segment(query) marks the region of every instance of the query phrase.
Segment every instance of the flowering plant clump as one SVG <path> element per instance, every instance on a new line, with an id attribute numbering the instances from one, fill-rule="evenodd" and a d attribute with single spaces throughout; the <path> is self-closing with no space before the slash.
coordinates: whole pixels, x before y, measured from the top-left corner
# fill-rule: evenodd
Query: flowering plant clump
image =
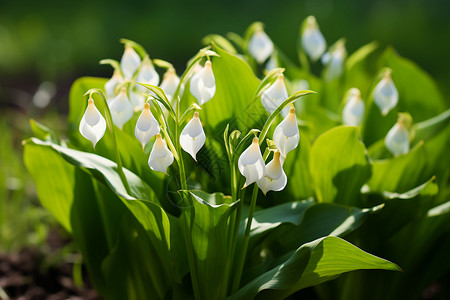
<path id="1" fill-rule="evenodd" d="M 301 26 L 298 47 L 300 67 L 291 62 L 274 44 L 261 23 L 252 24 L 243 37 L 231 32 L 227 38 L 211 34 L 203 40 L 207 45 L 190 60 L 180 77 L 170 62 L 151 58 L 142 46 L 130 40 L 122 40 L 125 46 L 121 60 L 106 59 L 100 62 L 114 68 L 111 79 L 84 77 L 77 80 L 71 88 L 68 141 L 61 139 L 44 126 L 32 120 L 35 136 L 25 142 L 25 162 L 35 180 L 41 202 L 74 237 L 96 289 L 106 299 L 250 299 L 256 297 L 283 298 L 305 288 L 317 285 L 350 271 L 364 269 L 401 270 L 396 264 L 363 251 L 355 245 L 406 265 L 426 254 L 418 250 L 406 258 L 396 255 L 404 248 L 403 230 L 430 223 L 429 218 L 448 219 L 447 203 L 436 188 L 444 171 L 440 163 L 445 156 L 450 114 L 444 107 L 440 94 L 423 72 L 388 48 L 382 54 L 375 44 L 369 44 L 347 57 L 344 39 L 328 47 L 315 18 L 309 16 Z M 361 287 L 367 286 L 367 290 L 321 285 L 321 289 L 331 289 L 333 295 L 363 298 L 374 282 L 384 284 L 389 272 L 384 272 L 380 278 L 361 277 Z M 408 91 L 410 73 L 429 90 L 428 102 L 422 101 L 421 87 Z M 397 291 L 377 287 L 377 296 L 394 297 Z M 311 71 L 322 63 L 322 73 L 319 77 Z M 393 242 L 388 251 L 381 252 L 387 239 Z M 411 214 L 408 208 L 415 203 L 421 205 Z M 383 231 L 379 223 L 390 224 Z M 439 239 L 438 231 L 429 239 Z M 348 275 L 339 280 L 350 280 Z"/>

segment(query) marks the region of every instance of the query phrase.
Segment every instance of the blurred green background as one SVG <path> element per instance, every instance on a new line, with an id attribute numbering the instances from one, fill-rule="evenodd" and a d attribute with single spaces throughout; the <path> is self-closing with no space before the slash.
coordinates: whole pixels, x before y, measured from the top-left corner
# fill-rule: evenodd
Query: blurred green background
<path id="1" fill-rule="evenodd" d="M 46 225 L 40 221 L 46 216 L 46 212 L 40 210 L 32 182 L 24 169 L 21 157 L 21 140 L 29 136 L 28 121 L 31 116 L 63 133 L 68 103 L 67 99 L 70 86 L 78 76 L 96 76 L 111 77 L 112 67 L 97 64 L 102 58 L 120 59 L 124 48 L 119 43 L 120 38 L 132 39 L 144 46 L 153 58 L 159 58 L 172 62 L 180 74 L 187 60 L 201 47 L 201 38 L 210 33 L 225 34 L 231 31 L 242 34 L 253 21 L 260 21 L 266 24 L 266 31 L 276 44 L 296 62 L 296 44 L 300 24 L 307 15 L 315 15 L 329 46 L 343 36 L 347 39 L 347 48 L 350 54 L 364 44 L 376 40 L 382 46 L 393 45 L 401 55 L 414 61 L 436 79 L 442 92 L 446 94 L 450 92 L 450 71 L 448 67 L 450 48 L 450 2 L 446 0 L 359 1 L 355 0 L 293 0 L 283 1 L 261 0 L 206 2 L 174 0 L 170 1 L 54 1 L 46 0 L 38 1 L 25 0 L 21 1 L 3 1 L 0 5 L 0 138 L 0 224 L 0 251 L 18 249 L 24 244 L 41 242 L 45 239 Z M 52 101 L 46 108 L 37 108 L 32 99 L 38 102 Z M 25 237 L 19 243 L 17 236 Z M 27 232 L 34 232 L 28 239 Z M 32 207 L 37 213 L 30 213 Z"/>

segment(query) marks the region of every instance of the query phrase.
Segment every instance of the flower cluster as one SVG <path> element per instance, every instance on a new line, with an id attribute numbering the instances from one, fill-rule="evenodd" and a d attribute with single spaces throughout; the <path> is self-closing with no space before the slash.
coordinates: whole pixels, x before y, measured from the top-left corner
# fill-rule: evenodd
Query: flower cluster
<path id="1" fill-rule="evenodd" d="M 273 141 L 277 149 L 274 154 L 272 159 L 266 166 L 260 150 L 258 137 L 254 138 L 251 145 L 240 155 L 238 162 L 238 168 L 242 175 L 246 178 L 245 187 L 255 182 L 265 195 L 270 191 L 279 191 L 283 190 L 287 183 L 287 177 L 283 169 L 283 164 L 288 153 L 297 147 L 299 142 L 300 138 L 295 112 L 295 108 L 291 107 L 288 114 L 284 119 L 275 129 L 273 136 Z"/>

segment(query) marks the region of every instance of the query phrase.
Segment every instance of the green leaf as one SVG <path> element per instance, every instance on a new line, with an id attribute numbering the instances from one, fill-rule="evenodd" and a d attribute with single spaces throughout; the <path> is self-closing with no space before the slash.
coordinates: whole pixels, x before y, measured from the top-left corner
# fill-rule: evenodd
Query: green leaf
<path id="1" fill-rule="evenodd" d="M 368 184 L 371 190 L 380 192 L 384 191 L 393 192 L 404 192 L 416 187 L 419 183 L 424 181 L 424 176 L 423 172 L 426 166 L 426 153 L 424 150 L 423 143 L 420 143 L 407 154 L 398 156 L 390 159 L 380 160 L 376 160 L 372 162 L 372 176 L 369 181 Z"/>
<path id="2" fill-rule="evenodd" d="M 198 279 L 202 287 L 200 292 L 203 299 L 218 299 L 220 296 L 222 285 L 224 281 L 224 274 L 228 253 L 228 218 L 233 211 L 237 202 L 231 204 L 231 198 L 220 193 L 208 194 L 202 191 L 191 191 L 190 193 L 193 197 L 193 205 L 195 216 L 191 233 L 196 262 L 196 266 L 198 273 Z M 194 217 L 191 214 L 190 218 Z"/>
<path id="3" fill-rule="evenodd" d="M 269 299 L 281 299 L 301 289 L 322 283 L 335 278 L 339 275 L 346 272 L 363 269 L 380 269 L 396 271 L 401 270 L 398 266 L 388 261 L 372 255 L 337 237 L 328 236 L 330 237 L 321 238 L 301 246 L 283 263 L 248 283 L 235 294 L 230 297 L 230 299 L 250 299 L 261 293 L 261 297 Z"/>
<path id="4" fill-rule="evenodd" d="M 318 137 L 311 148 L 309 166 L 316 194 L 319 202 L 331 202 L 355 205 L 358 199 L 362 185 L 370 178 L 371 171 L 371 167 L 366 156 L 366 150 L 363 144 L 358 138 L 358 128 L 349 126 L 340 126 L 330 130 Z"/>
<path id="5" fill-rule="evenodd" d="M 234 47 L 227 39 L 220 35 L 216 34 L 209 34 L 202 39 L 202 44 L 205 45 L 209 45 L 212 43 L 214 43 L 221 48 L 228 52 L 232 54 L 237 54 L 237 51 Z"/>
<path id="6" fill-rule="evenodd" d="M 446 128 L 450 123 L 450 109 L 447 109 L 446 111 L 432 118 L 419 123 L 415 124 L 414 128 L 415 134 L 415 141 L 427 140 L 438 134 L 438 133 Z"/>

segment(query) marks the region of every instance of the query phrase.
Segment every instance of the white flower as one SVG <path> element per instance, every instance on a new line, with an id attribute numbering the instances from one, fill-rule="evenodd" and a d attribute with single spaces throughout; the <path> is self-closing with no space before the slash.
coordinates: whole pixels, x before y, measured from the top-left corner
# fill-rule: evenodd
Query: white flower
<path id="1" fill-rule="evenodd" d="M 309 16 L 306 21 L 306 25 L 304 30 L 302 34 L 301 41 L 303 47 L 308 56 L 314 61 L 318 60 L 324 52 L 326 48 L 326 42 L 322 34 L 319 29 L 319 27 L 316 20 L 313 16 Z"/>
<path id="2" fill-rule="evenodd" d="M 255 58 L 258 63 L 263 63 L 272 53 L 274 49 L 274 45 L 266 33 L 261 29 L 255 32 L 252 36 L 249 42 L 248 49 L 251 56 Z"/>
<path id="3" fill-rule="evenodd" d="M 142 110 L 143 107 L 145 102 L 145 96 L 142 94 L 131 90 L 130 93 L 130 101 L 134 111 L 138 111 Z"/>
<path id="4" fill-rule="evenodd" d="M 207 102 L 214 96 L 216 89 L 215 80 L 210 61 L 207 61 L 203 69 L 197 73 L 193 75 L 190 84 L 190 90 L 192 94 L 197 100 L 200 106 L 201 105 Z"/>
<path id="5" fill-rule="evenodd" d="M 261 101 L 265 109 L 270 113 L 274 112 L 279 105 L 288 98 L 288 93 L 284 81 L 284 75 L 280 74 L 275 82 L 268 88 L 263 92 L 261 97 Z M 285 116 L 288 114 L 289 109 L 287 107 L 282 110 L 282 115 Z"/>
<path id="6" fill-rule="evenodd" d="M 256 182 L 261 191 L 266 195 L 268 191 L 279 191 L 283 190 L 287 183 L 287 177 L 282 167 L 282 163 L 280 160 L 280 152 L 276 151 L 273 158 L 271 162 L 266 165 L 266 170 L 264 175 L 261 179 Z"/>
<path id="7" fill-rule="evenodd" d="M 116 97 L 111 100 L 109 104 L 112 118 L 115 125 L 121 129 L 122 129 L 124 124 L 129 120 L 130 120 L 133 115 L 133 107 L 131 103 L 128 99 L 127 90 L 124 86 Z"/>
<path id="8" fill-rule="evenodd" d="M 275 55 L 271 55 L 265 66 L 265 69 L 268 71 L 272 70 L 278 67 L 278 63 L 277 59 Z"/>
<path id="9" fill-rule="evenodd" d="M 385 138 L 385 145 L 388 150 L 395 156 L 408 153 L 409 151 L 409 133 L 403 121 L 399 118 L 396 124 L 392 127 L 388 133 Z"/>
<path id="10" fill-rule="evenodd" d="M 360 92 L 358 88 L 353 88 L 349 90 L 349 95 L 347 101 L 343 110 L 342 117 L 344 125 L 358 126 L 362 123 L 364 116 L 365 105 L 361 98 Z"/>
<path id="11" fill-rule="evenodd" d="M 106 82 L 104 86 L 105 90 L 106 98 L 109 99 L 113 98 L 116 95 L 115 90 L 115 89 L 117 85 L 122 83 L 123 81 L 122 75 L 121 74 L 119 70 L 114 70 L 113 76 Z"/>
<path id="12" fill-rule="evenodd" d="M 291 107 L 289 110 L 289 113 L 285 118 L 276 128 L 273 135 L 273 139 L 276 146 L 280 151 L 282 156 L 287 157 L 288 152 L 296 148 L 299 142 L 300 138 L 295 112 L 295 108 Z"/>
<path id="13" fill-rule="evenodd" d="M 144 103 L 144 108 L 142 112 L 137 121 L 135 129 L 135 135 L 137 139 L 141 142 L 143 149 L 145 146 L 153 136 L 160 132 L 159 124 L 158 123 L 152 114 L 150 110 L 150 106 L 148 103 Z"/>
<path id="14" fill-rule="evenodd" d="M 182 131 L 180 137 L 180 144 L 183 150 L 190 154 L 196 162 L 196 155 L 198 151 L 202 148 L 205 143 L 206 137 L 199 118 L 199 113 L 195 112 L 193 117 L 188 123 Z"/>
<path id="15" fill-rule="evenodd" d="M 398 92 L 391 77 L 391 69 L 385 72 L 384 76 L 381 80 L 376 86 L 373 93 L 374 100 L 381 112 L 383 116 L 385 115 L 398 104 L 398 96 L 399 98 Z"/>
<path id="16" fill-rule="evenodd" d="M 244 188 L 262 178 L 265 172 L 265 166 L 264 161 L 261 154 L 259 146 L 259 140 L 256 136 L 252 142 L 252 143 L 240 156 L 238 160 L 238 167 L 240 172 L 246 179 L 245 183 Z"/>
<path id="17" fill-rule="evenodd" d="M 169 100 L 170 101 L 172 101 L 172 98 L 180 82 L 180 80 L 175 71 L 172 67 L 165 72 L 163 79 L 160 85 L 160 87 L 165 93 Z M 182 94 L 182 90 L 180 88 L 180 94 Z"/>
<path id="18" fill-rule="evenodd" d="M 173 163 L 174 157 L 172 153 L 168 148 L 165 141 L 162 139 L 161 134 L 157 133 L 156 136 L 156 140 L 151 151 L 148 163 L 150 168 L 155 171 L 159 171 L 165 173 L 167 176 L 167 168 Z"/>
<path id="19" fill-rule="evenodd" d="M 158 86 L 160 78 L 148 56 L 146 56 L 143 61 L 137 77 L 136 82 Z M 143 93 L 149 90 L 143 86 L 141 85 L 136 85 L 137 89 L 141 92 Z"/>
<path id="20" fill-rule="evenodd" d="M 94 103 L 94 100 L 90 98 L 88 101 L 88 105 L 85 113 L 82 118 L 79 126 L 79 130 L 82 135 L 93 143 L 94 148 L 97 143 L 103 136 L 105 132 L 106 128 L 106 122 L 105 120 L 96 107 Z"/>
<path id="21" fill-rule="evenodd" d="M 141 58 L 131 46 L 126 45 L 125 50 L 121 59 L 120 65 L 123 73 L 126 79 L 132 79 L 132 78 L 136 71 L 139 67 L 141 63 Z"/>
<path id="22" fill-rule="evenodd" d="M 331 51 L 326 53 L 322 58 L 322 62 L 326 67 L 325 74 L 325 78 L 327 81 L 331 81 L 334 79 L 338 78 L 343 74 L 344 70 L 344 62 L 347 54 L 346 51 L 345 46 L 343 41 L 338 41 Z"/>

